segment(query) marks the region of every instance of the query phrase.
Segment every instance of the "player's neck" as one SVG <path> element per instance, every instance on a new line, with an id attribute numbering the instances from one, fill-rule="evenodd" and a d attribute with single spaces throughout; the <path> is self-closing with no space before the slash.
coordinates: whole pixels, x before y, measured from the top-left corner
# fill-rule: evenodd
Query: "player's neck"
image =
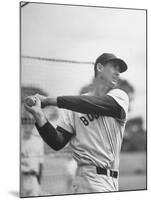
<path id="1" fill-rule="evenodd" d="M 104 95 L 111 89 L 106 83 L 105 85 L 103 80 L 97 81 L 98 80 L 95 81 L 94 79 L 94 88 L 93 92 L 94 90 L 94 95 L 99 96 Z"/>
<path id="2" fill-rule="evenodd" d="M 96 96 L 98 96 L 105 95 L 109 90 L 110 89 L 104 86 L 99 85 L 99 86 L 95 88 L 94 92 Z"/>

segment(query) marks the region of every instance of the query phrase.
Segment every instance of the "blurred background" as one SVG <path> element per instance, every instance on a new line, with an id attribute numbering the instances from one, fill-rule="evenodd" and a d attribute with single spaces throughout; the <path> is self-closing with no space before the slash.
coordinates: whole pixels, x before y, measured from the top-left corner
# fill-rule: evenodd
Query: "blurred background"
<path id="1" fill-rule="evenodd" d="M 70 148 L 68 145 L 59 152 L 55 152 L 45 144 L 41 145 L 41 154 L 36 154 L 37 150 L 30 156 L 30 152 L 24 153 L 25 146 L 30 137 L 23 137 L 29 133 L 42 140 L 34 128 L 34 119 L 24 110 L 23 101 L 26 96 L 38 93 L 51 96 L 81 94 L 93 89 L 92 84 L 94 72 L 93 71 L 93 64 L 98 56 L 105 52 L 113 53 L 127 62 L 129 69 L 121 75 L 118 87 L 129 93 L 130 103 L 129 113 L 124 136 L 120 161 L 120 191 L 146 189 L 146 88 L 146 11 L 144 10 L 92 7 L 30 3 L 21 3 L 21 85 L 21 165 L 26 163 L 26 156 L 37 158 L 41 157 L 42 171 L 42 176 L 40 184 L 42 195 L 52 194 L 66 194 L 71 193 L 70 188 L 75 168 L 72 158 Z M 57 108 L 47 107 L 44 111 L 51 122 L 55 124 L 59 112 Z M 34 146 L 32 142 L 29 146 Z"/>

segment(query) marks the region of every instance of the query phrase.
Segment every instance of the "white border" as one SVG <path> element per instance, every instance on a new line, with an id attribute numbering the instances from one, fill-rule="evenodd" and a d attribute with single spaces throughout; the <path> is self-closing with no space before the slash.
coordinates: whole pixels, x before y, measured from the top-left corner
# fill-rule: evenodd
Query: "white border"
<path id="1" fill-rule="evenodd" d="M 0 36 L 1 62 L 0 72 L 1 76 L 0 81 L 1 92 L 0 105 L 0 121 L 1 123 L 0 136 L 1 134 L 0 143 L 0 199 L 15 199 L 18 191 L 19 181 L 19 114 L 19 1 L 13 0 L 15 1 L 2 1 L 0 7 L 1 32 Z M 133 8 L 148 9 L 148 21 L 150 21 L 150 9 L 149 0 L 137 1 L 139 0 L 113 0 L 92 0 L 58 0 L 48 1 L 38 0 L 32 2 L 46 2 L 51 3 L 72 4 L 100 6 L 115 7 Z M 53 198 L 51 199 L 90 199 L 95 198 L 96 200 L 101 198 L 104 200 L 117 199 L 134 199 L 141 200 L 149 197 L 150 187 L 149 187 L 149 191 L 125 192 L 92 195 L 94 194 L 86 195 L 80 195 L 49 197 L 44 197 L 39 199 Z M 149 178 L 148 179 L 148 186 L 151 185 Z M 148 177 L 150 176 L 150 171 L 148 168 Z M 149 26 L 148 37 L 150 34 L 150 28 Z M 150 139 L 149 132 L 148 134 L 148 142 Z M 148 44 L 150 44 L 150 38 L 148 38 Z M 150 52 L 148 46 L 148 57 Z M 148 157 L 148 163 L 150 163 L 150 159 Z M 148 59 L 148 68 L 150 64 Z M 148 101 L 150 99 L 148 93 Z M 151 71 L 148 69 L 148 74 Z M 148 115 L 151 113 L 148 110 Z M 149 81 L 147 85 L 150 85 Z M 149 141 L 148 146 L 149 148 Z M 148 152 L 149 155 L 149 149 Z"/>

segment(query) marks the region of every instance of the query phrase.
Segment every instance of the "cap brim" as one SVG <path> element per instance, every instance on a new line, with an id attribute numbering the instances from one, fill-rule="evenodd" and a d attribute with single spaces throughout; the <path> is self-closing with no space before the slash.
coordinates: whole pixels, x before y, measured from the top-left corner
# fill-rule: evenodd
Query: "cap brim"
<path id="1" fill-rule="evenodd" d="M 118 63 L 120 68 L 120 73 L 122 73 L 126 71 L 128 67 L 127 65 L 122 59 L 118 58 L 112 58 L 114 59 L 110 59 L 110 61 L 114 61 Z"/>

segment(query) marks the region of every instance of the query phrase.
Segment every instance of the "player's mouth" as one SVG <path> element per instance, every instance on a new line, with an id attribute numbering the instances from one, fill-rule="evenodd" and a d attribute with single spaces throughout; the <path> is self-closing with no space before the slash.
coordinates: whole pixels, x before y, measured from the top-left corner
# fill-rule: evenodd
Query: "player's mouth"
<path id="1" fill-rule="evenodd" d="M 115 84 L 118 82 L 119 78 L 117 77 L 113 77 L 112 79 L 112 83 Z"/>

